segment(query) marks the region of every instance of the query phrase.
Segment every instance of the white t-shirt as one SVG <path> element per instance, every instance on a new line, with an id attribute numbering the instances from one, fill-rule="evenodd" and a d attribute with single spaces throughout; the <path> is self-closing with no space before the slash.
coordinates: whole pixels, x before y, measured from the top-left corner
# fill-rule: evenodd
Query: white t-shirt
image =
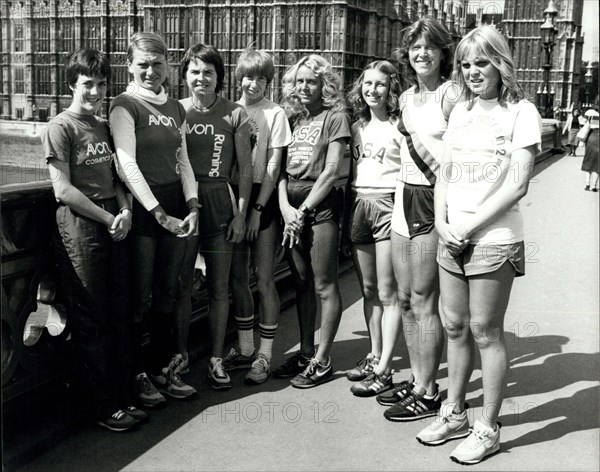
<path id="1" fill-rule="evenodd" d="M 258 102 L 249 106 L 245 104 L 243 99 L 237 102 L 244 106 L 249 118 L 249 124 L 251 132 L 253 176 L 253 183 L 261 184 L 268 164 L 268 149 L 278 148 L 287 146 L 291 143 L 292 135 L 285 112 L 281 107 L 265 98 Z"/>
<path id="2" fill-rule="evenodd" d="M 541 118 L 534 105 L 526 100 L 501 106 L 496 99 L 486 100 L 476 98 L 471 110 L 467 110 L 467 102 L 458 103 L 451 114 L 444 139 L 452 148 L 452 174 L 448 185 L 447 202 L 449 223 L 458 224 L 469 219 L 485 201 L 499 189 L 507 178 L 519 178 L 519 173 L 526 171 L 511 164 L 512 151 L 536 144 L 539 153 L 541 140 Z M 522 217 L 517 203 L 494 222 L 474 233 L 470 238 L 472 243 L 484 243 L 509 244 L 522 241 L 524 237 Z"/>
<path id="3" fill-rule="evenodd" d="M 386 121 L 382 122 L 371 120 L 362 127 L 358 121 L 352 125 L 352 141 L 351 145 L 353 173 L 352 188 L 355 192 L 362 194 L 370 194 L 391 193 L 395 192 L 397 175 L 400 168 L 400 148 L 404 138 L 397 128 L 397 122 Z"/>

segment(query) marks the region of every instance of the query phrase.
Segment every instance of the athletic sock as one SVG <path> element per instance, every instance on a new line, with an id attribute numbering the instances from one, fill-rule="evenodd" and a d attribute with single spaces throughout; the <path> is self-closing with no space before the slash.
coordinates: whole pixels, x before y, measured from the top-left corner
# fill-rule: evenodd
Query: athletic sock
<path id="1" fill-rule="evenodd" d="M 272 353 L 272 347 L 276 330 L 277 330 L 278 324 L 270 325 L 266 325 L 259 322 L 260 342 L 260 347 L 258 353 L 260 355 L 262 355 L 267 358 L 267 360 L 271 361 Z"/>
<path id="2" fill-rule="evenodd" d="M 235 317 L 235 321 L 238 333 L 238 337 L 241 354 L 245 356 L 249 356 L 253 354 L 255 349 L 254 346 L 254 335 L 253 331 L 254 321 L 254 315 L 244 318 Z"/>

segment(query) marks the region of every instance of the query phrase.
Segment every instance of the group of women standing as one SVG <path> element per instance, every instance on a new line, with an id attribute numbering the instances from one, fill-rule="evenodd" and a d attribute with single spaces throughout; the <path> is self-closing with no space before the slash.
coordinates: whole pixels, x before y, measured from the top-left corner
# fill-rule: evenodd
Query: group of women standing
<path id="1" fill-rule="evenodd" d="M 89 50 L 74 54 L 67 72 L 74 94 L 72 107 L 52 120 L 44 141 L 59 207 L 57 242 L 65 268 L 72 316 L 83 326 L 73 331 L 95 393 L 98 423 L 115 430 L 127 429 L 147 415 L 133 403 L 151 407 L 165 402 L 164 394 L 185 399 L 196 392 L 180 378 L 188 369 L 187 347 L 192 279 L 198 251 L 206 258 L 212 350 L 207 373 L 213 389 L 231 388 L 230 370 L 247 368 L 246 382 L 263 383 L 271 373 L 272 343 L 278 326 L 279 304 L 273 276 L 277 245 L 285 245 L 296 288 L 301 349 L 272 372 L 298 388 L 312 388 L 334 378 L 330 351 L 343 313 L 337 275 L 340 212 L 334 187 L 348 143 L 353 155 L 347 195 L 352 196 L 347 224 L 364 299 L 364 312 L 371 344 L 370 352 L 348 374 L 355 396 L 376 396 L 389 421 L 407 421 L 435 415 L 437 419 L 416 437 L 429 446 L 468 436 L 450 455 L 457 463 L 476 463 L 499 449 L 499 414 L 507 362 L 502 325 L 514 276 L 524 275 L 523 227 L 517 201 L 526 194 L 534 157 L 540 143 L 541 121 L 533 105 L 524 99 L 505 40 L 493 27 L 481 27 L 462 38 L 454 58 L 451 35 L 439 22 L 427 16 L 407 29 L 400 52 L 404 78 L 411 86 L 401 93 L 401 75 L 389 60 L 369 63 L 347 96 L 357 121 L 351 125 L 339 76 L 321 55 L 306 55 L 284 73 L 281 107 L 263 97 L 275 73 L 270 55 L 260 51 L 244 51 L 235 71 L 243 96 L 237 104 L 218 96 L 225 76 L 222 58 L 214 46 L 195 45 L 186 52 L 180 69 L 191 96 L 178 102 L 166 96 L 167 50 L 161 38 L 151 33 L 134 34 L 127 56 L 133 80 L 126 91 L 112 101 L 109 124 L 94 116 L 102 101 L 110 71 L 105 55 Z M 466 387 L 472 371 L 475 345 L 482 356 L 484 412 L 471 429 L 465 412 Z M 411 377 L 393 385 L 391 361 L 401 323 L 410 357 Z M 260 347 L 254 347 L 254 305 L 248 286 L 248 263 L 255 269 L 260 305 Z M 239 344 L 223 355 L 231 282 Z M 443 404 L 436 378 L 444 345 L 444 326 L 448 337 L 448 401 Z M 150 357 L 144 362 L 140 350 L 143 321 L 150 329 Z M 320 343 L 314 344 L 317 313 L 321 312 Z M 128 259 L 131 263 L 132 289 L 124 283 Z M 89 158 L 90 148 L 106 151 L 101 157 Z M 119 178 L 110 170 L 114 150 Z M 135 353 L 130 358 L 121 354 L 133 345 Z M 120 178 L 134 197 L 127 199 Z M 129 328 L 137 337 L 128 343 Z M 136 390 L 126 388 L 131 378 Z"/>

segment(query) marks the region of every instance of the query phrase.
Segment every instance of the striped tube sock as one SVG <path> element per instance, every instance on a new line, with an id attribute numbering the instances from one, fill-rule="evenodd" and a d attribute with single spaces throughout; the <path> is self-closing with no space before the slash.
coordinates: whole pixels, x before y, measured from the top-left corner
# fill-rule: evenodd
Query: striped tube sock
<path id="1" fill-rule="evenodd" d="M 271 361 L 272 353 L 272 347 L 276 330 L 277 330 L 278 324 L 270 325 L 265 325 L 259 322 L 260 342 L 260 346 L 258 354 L 260 355 L 262 354 L 267 360 Z"/>
<path id="2" fill-rule="evenodd" d="M 251 317 L 243 318 L 235 317 L 235 321 L 238 334 L 239 344 L 240 350 L 242 355 L 249 356 L 253 354 L 255 349 L 254 346 L 254 335 L 253 330 L 254 320 L 254 316 L 249 316 Z"/>

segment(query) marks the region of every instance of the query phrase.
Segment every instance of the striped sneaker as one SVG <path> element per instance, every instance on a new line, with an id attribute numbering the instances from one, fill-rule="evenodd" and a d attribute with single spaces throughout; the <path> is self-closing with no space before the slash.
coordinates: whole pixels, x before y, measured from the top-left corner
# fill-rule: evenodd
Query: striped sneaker
<path id="1" fill-rule="evenodd" d="M 405 399 L 411 392 L 415 385 L 406 380 L 402 381 L 390 390 L 387 391 L 378 395 L 377 395 L 376 399 L 379 404 L 385 406 L 391 406 Z"/>
<path id="2" fill-rule="evenodd" d="M 385 375 L 372 372 L 363 380 L 353 385 L 350 390 L 355 396 L 362 397 L 371 397 L 388 390 L 392 387 L 392 373 Z"/>
<path id="3" fill-rule="evenodd" d="M 351 381 L 356 382 L 366 379 L 373 370 L 374 365 L 378 364 L 379 359 L 375 357 L 371 352 L 362 359 L 357 363 L 355 367 L 346 373 L 346 377 Z"/>
<path id="4" fill-rule="evenodd" d="M 421 389 L 418 391 L 412 390 L 409 396 L 400 402 L 387 409 L 384 413 L 384 417 L 390 421 L 411 421 L 427 417 L 435 416 L 441 407 L 441 398 L 436 383 L 437 393 L 433 399 L 424 399 L 425 390 Z"/>

